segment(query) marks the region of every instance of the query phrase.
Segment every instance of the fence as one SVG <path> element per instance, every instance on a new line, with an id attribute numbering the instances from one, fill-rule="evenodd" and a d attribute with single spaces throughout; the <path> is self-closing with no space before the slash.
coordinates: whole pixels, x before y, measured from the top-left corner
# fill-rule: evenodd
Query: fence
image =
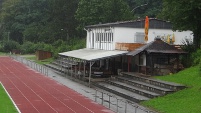
<path id="1" fill-rule="evenodd" d="M 96 102 L 103 105 L 103 106 L 107 107 L 117 113 L 155 113 L 154 111 L 148 110 L 148 109 L 141 106 L 136 103 L 131 102 L 116 96 L 117 95 L 110 94 L 112 93 L 107 93 L 107 92 L 95 89 L 94 100 Z M 22 57 L 14 55 L 10 56 L 10 57 L 22 63 L 43 74 L 48 76 L 48 68 L 42 65 L 36 63 L 30 60 L 28 60 Z"/>
<path id="2" fill-rule="evenodd" d="M 95 102 L 96 102 L 103 105 L 116 112 L 117 113 L 155 113 L 154 111 L 148 110 L 148 109 L 141 106 L 136 103 L 131 102 L 124 99 L 121 99 L 115 95 L 101 91 L 96 89 L 95 96 Z"/>
<path id="3" fill-rule="evenodd" d="M 22 57 L 14 55 L 10 56 L 10 57 L 26 65 L 39 72 L 43 74 L 48 76 L 48 68 L 42 65 L 36 63 L 30 60 L 28 60 Z"/>

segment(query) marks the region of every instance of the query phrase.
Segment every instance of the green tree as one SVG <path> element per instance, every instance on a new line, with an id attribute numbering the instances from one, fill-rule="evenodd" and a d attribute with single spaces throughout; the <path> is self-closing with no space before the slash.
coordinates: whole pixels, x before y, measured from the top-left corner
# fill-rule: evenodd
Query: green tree
<path id="1" fill-rule="evenodd" d="M 42 25 L 42 19 L 44 14 L 43 13 L 44 8 L 46 8 L 45 5 L 45 1 L 47 0 L 28 0 L 30 1 L 24 0 L 5 0 L 3 3 L 1 13 L 0 12 L 1 21 L 3 29 L 1 32 L 10 32 L 10 39 L 14 40 L 20 43 L 22 43 L 24 39 L 24 36 L 27 36 L 26 39 L 31 41 L 35 40 L 38 33 L 34 32 L 31 36 L 31 33 L 33 33 L 33 31 L 31 32 L 23 32 L 27 29 L 31 29 L 29 28 L 32 27 L 31 31 L 32 30 L 40 29 L 39 28 L 38 25 Z M 37 25 L 37 28 L 35 29 L 33 29 L 33 27 L 35 28 Z M 32 37 L 33 36 L 35 37 Z"/>
<path id="2" fill-rule="evenodd" d="M 75 12 L 77 9 L 78 1 L 76 0 L 23 0 L 5 0 L 3 3 L 1 12 L 0 13 L 1 21 L 2 25 L 1 34 L 8 32 L 10 32 L 10 39 L 14 40 L 21 43 L 24 41 L 39 42 L 51 43 L 58 39 L 67 40 L 67 38 L 72 37 L 73 37 L 77 34 L 75 29 L 77 25 L 77 24 L 76 20 L 74 16 Z"/>
<path id="3" fill-rule="evenodd" d="M 77 21 L 74 16 L 77 9 L 78 4 L 78 0 L 49 0 L 49 12 L 48 10 L 49 18 L 49 22 L 47 24 L 46 31 L 43 32 L 43 36 L 44 34 L 48 34 L 52 35 L 52 37 L 56 38 L 53 41 L 60 39 L 64 40 L 68 40 L 71 37 L 73 37 L 77 35 L 77 32 L 75 28 L 76 28 L 78 24 Z M 46 32 L 48 32 L 47 30 L 49 30 L 49 33 Z"/>
<path id="4" fill-rule="evenodd" d="M 173 24 L 173 29 L 178 30 L 184 31 L 185 30 L 190 30 L 192 31 L 194 35 L 194 39 L 193 42 L 196 48 L 200 48 L 201 28 L 201 1 L 199 0 L 164 0 L 163 3 L 163 9 L 161 14 L 160 17 L 161 18 L 168 20 L 170 20 Z"/>
<path id="5" fill-rule="evenodd" d="M 80 0 L 78 5 L 78 9 L 77 9 L 75 17 L 79 22 L 79 24 L 78 29 L 81 30 L 87 25 L 90 25 L 100 23 L 114 22 L 118 21 L 131 20 L 133 17 L 128 5 L 124 0 Z"/>
<path id="6" fill-rule="evenodd" d="M 156 18 L 159 13 L 161 12 L 162 8 L 162 0 L 126 0 L 130 7 L 130 9 L 135 17 L 136 18 L 145 18 L 145 16 L 148 16 L 152 18 Z"/>

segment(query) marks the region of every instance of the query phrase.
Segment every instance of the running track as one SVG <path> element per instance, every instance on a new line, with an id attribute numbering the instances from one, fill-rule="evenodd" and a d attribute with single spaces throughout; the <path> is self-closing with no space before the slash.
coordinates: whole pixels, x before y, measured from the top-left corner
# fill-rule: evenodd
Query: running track
<path id="1" fill-rule="evenodd" d="M 71 89 L 45 76 L 18 62 L 8 57 L 0 57 L 0 81 L 4 86 L 21 112 L 22 113 L 114 113 L 101 105 L 97 104 L 91 100 L 85 97 Z"/>

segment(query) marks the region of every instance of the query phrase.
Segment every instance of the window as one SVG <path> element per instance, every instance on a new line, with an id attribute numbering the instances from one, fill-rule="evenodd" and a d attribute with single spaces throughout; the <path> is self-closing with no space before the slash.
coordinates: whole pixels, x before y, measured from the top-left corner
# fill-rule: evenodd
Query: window
<path id="1" fill-rule="evenodd" d="M 145 35 L 143 32 L 136 32 L 134 38 L 134 42 L 139 43 L 144 43 L 144 39 Z"/>
<path id="2" fill-rule="evenodd" d="M 99 42 L 104 43 L 109 42 L 113 42 L 113 33 L 109 32 L 105 32 L 103 33 L 96 33 L 96 41 Z"/>

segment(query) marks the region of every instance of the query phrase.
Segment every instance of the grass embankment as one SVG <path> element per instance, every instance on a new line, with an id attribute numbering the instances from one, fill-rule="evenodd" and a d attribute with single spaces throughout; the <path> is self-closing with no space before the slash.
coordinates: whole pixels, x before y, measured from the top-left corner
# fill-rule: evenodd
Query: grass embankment
<path id="1" fill-rule="evenodd" d="M 3 113 L 18 113 L 12 102 L 7 94 L 1 84 L 0 85 L 0 112 Z"/>
<path id="2" fill-rule="evenodd" d="M 143 105 L 150 107 L 162 113 L 201 113 L 201 75 L 198 70 L 198 67 L 191 67 L 176 74 L 164 76 L 156 77 L 155 78 L 163 80 L 168 81 L 179 83 L 187 86 L 188 88 L 185 89 L 172 94 L 169 94 L 163 97 L 159 97 L 151 100 L 149 101 L 142 102 Z"/>

